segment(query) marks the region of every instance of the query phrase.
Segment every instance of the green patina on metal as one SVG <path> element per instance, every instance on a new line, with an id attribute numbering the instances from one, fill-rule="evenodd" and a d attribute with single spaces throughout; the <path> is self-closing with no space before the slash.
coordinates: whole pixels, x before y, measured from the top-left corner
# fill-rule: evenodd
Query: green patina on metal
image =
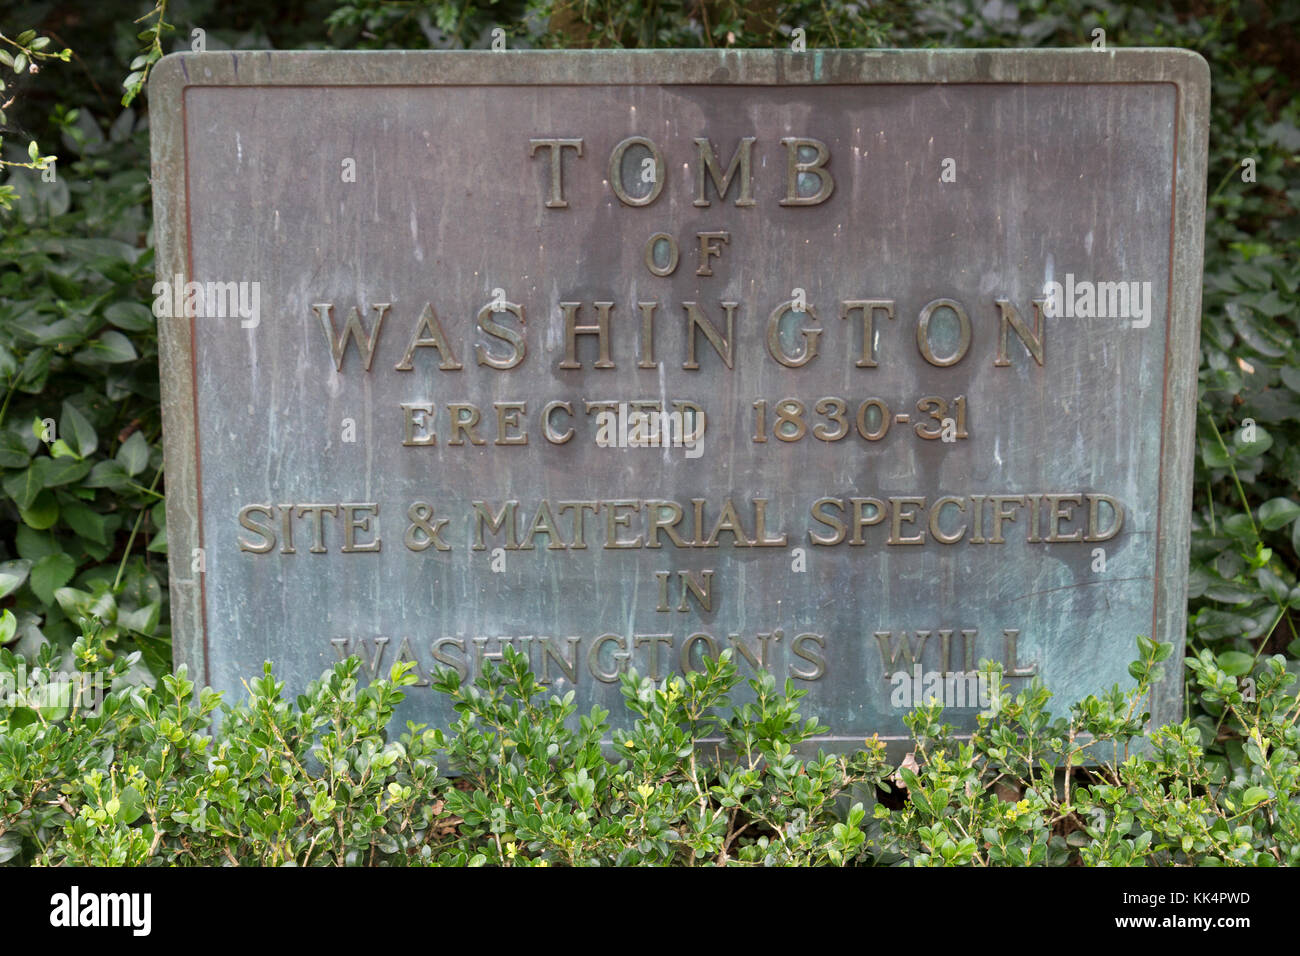
<path id="1" fill-rule="evenodd" d="M 661 677 L 724 647 L 809 691 L 803 707 L 833 729 L 817 746 L 852 749 L 873 732 L 902 748 L 901 698 L 982 658 L 1003 659 L 1013 689 L 1041 676 L 1062 704 L 1126 678 L 1137 633 L 1181 645 L 1184 637 L 1209 87 L 1206 63 L 1187 51 L 729 51 L 440 53 L 226 52 L 167 56 L 151 77 L 154 177 L 159 280 L 175 285 L 176 316 L 160 320 L 174 639 L 178 658 L 203 680 L 232 691 L 267 658 L 297 687 L 349 652 L 384 670 L 400 657 L 476 671 L 512 642 L 558 690 L 622 713 L 616 678 L 629 667 Z M 629 445 L 629 408 L 706 414 L 699 449 Z M 222 316 L 183 314 L 188 282 L 258 295 Z M 1157 722 L 1181 717 L 1181 676 L 1170 666 L 1151 708 Z M 443 724 L 452 716 L 423 686 L 412 692 L 400 718 Z M 332 349 L 355 307 L 361 336 Z M 962 705 L 950 717 L 969 730 L 977 708 Z M 383 316 L 369 361 L 361 346 Z M 709 173 L 699 139 L 716 153 Z"/>

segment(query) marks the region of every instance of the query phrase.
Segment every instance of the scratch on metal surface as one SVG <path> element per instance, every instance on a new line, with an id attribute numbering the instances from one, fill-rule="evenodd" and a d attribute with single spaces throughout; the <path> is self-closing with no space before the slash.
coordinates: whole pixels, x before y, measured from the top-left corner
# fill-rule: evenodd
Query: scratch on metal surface
<path id="1" fill-rule="evenodd" d="M 1026 593 L 1015 599 L 1013 603 L 1041 594 L 1051 593 L 1057 591 L 1092 586 L 1108 585 L 1128 581 L 1148 581 L 1152 579 L 1150 575 L 1082 582 L 1038 591 Z"/>

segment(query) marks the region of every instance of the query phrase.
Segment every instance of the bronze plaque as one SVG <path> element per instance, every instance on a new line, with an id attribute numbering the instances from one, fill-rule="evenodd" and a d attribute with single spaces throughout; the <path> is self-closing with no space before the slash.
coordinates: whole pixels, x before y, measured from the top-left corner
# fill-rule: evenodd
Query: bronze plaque
<path id="1" fill-rule="evenodd" d="M 762 667 L 808 691 L 803 709 L 832 728 L 817 746 L 851 748 L 873 733 L 899 743 L 908 707 L 936 693 L 966 730 L 988 699 L 972 672 L 983 658 L 1001 660 L 1013 690 L 1040 676 L 1062 706 L 1127 678 L 1138 634 L 1183 643 L 1205 172 L 1208 71 L 1199 56 L 1174 50 L 897 52 L 215 53 L 168 56 L 153 76 L 152 105 L 173 619 L 177 656 L 213 686 L 233 692 L 269 658 L 294 688 L 351 653 L 372 673 L 414 659 L 420 677 L 399 718 L 445 725 L 452 713 L 427 680 L 439 665 L 473 676 L 512 643 L 554 689 L 624 717 L 617 681 L 630 668 L 659 680 L 729 648 L 745 672 Z M 1153 708 L 1158 720 L 1177 716 L 1182 678 L 1172 666 Z"/>

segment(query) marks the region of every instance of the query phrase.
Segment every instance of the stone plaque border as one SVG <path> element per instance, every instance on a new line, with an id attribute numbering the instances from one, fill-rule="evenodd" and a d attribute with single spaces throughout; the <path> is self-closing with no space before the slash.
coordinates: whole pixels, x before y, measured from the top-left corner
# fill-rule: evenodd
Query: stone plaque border
<path id="1" fill-rule="evenodd" d="M 1155 725 L 1183 717 L 1181 652 L 1184 645 L 1197 390 L 1210 78 L 1207 63 L 1194 52 L 1176 49 L 813 51 L 799 53 L 773 50 L 439 52 L 235 51 L 171 54 L 158 63 L 149 83 L 157 275 L 191 277 L 190 216 L 185 129 L 186 90 L 218 86 L 356 87 L 543 85 L 702 85 L 798 86 L 876 84 L 1172 84 L 1176 89 L 1169 288 L 1164 358 L 1154 611 L 1150 637 L 1177 645 L 1150 703 Z M 188 665 L 192 680 L 208 683 L 204 584 L 192 556 L 199 554 L 202 472 L 197 443 L 197 405 L 193 318 L 159 318 L 159 347 L 167 488 L 166 505 L 174 663 Z M 831 735 L 812 742 L 836 750 L 852 749 L 861 739 Z M 886 737 L 896 757 L 905 740 Z"/>

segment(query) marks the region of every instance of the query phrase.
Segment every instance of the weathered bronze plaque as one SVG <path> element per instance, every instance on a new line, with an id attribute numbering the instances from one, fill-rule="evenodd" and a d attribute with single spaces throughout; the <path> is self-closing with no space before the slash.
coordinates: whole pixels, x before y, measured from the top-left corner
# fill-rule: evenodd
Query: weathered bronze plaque
<path id="1" fill-rule="evenodd" d="M 437 665 L 474 675 L 512 643 L 555 689 L 622 715 L 618 676 L 629 669 L 660 679 L 730 647 L 744 670 L 763 667 L 809 691 L 804 708 L 833 729 L 818 745 L 849 748 L 873 733 L 898 742 L 910 704 L 938 693 L 958 726 L 972 727 L 983 689 L 970 674 L 982 658 L 1001 659 L 1013 689 L 1039 675 L 1064 703 L 1127 678 L 1137 635 L 1183 641 L 1205 175 L 1208 69 L 1197 55 L 1173 50 L 900 52 L 214 53 L 167 57 L 153 76 L 152 101 L 173 620 L 178 658 L 215 686 L 233 691 L 268 658 L 297 687 L 353 652 L 373 671 L 413 658 L 421 677 L 401 716 L 439 725 L 452 716 L 426 679 Z M 1170 667 L 1154 716 L 1177 716 L 1181 677 Z"/>

